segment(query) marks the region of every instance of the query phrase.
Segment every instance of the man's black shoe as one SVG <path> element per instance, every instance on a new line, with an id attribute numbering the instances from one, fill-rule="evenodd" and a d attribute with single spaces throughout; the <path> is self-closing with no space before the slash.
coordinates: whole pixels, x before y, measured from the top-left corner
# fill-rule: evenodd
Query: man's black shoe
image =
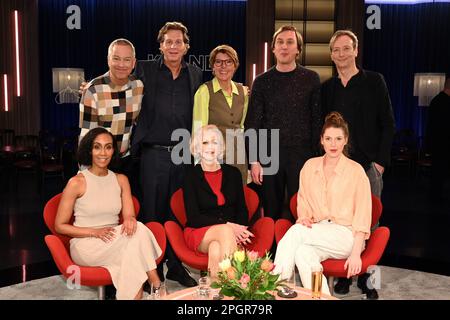
<path id="1" fill-rule="evenodd" d="M 192 287 L 197 286 L 197 282 L 188 274 L 189 271 L 183 266 L 182 265 L 178 265 L 169 269 L 166 275 L 166 278 L 172 280 L 179 282 L 182 285 L 186 287 Z"/>
<path id="2" fill-rule="evenodd" d="M 377 300 L 379 297 L 377 292 L 375 288 L 370 289 L 367 285 L 367 284 L 369 280 L 370 274 L 366 273 L 366 274 L 361 275 L 358 277 L 357 286 L 361 289 L 363 294 L 366 294 L 367 299 L 370 300 Z"/>
<path id="3" fill-rule="evenodd" d="M 151 294 L 151 287 L 149 283 L 147 282 L 149 281 L 145 281 L 145 283 L 143 285 L 143 290 L 149 294 Z"/>
<path id="4" fill-rule="evenodd" d="M 106 286 L 105 287 L 105 300 L 116 300 L 116 287 L 115 289 L 114 285 L 108 285 Z"/>
<path id="5" fill-rule="evenodd" d="M 349 279 L 345 278 L 338 278 L 338 280 L 334 287 L 334 292 L 338 294 L 348 294 L 349 292 L 349 288 L 352 282 L 352 280 L 350 277 Z"/>

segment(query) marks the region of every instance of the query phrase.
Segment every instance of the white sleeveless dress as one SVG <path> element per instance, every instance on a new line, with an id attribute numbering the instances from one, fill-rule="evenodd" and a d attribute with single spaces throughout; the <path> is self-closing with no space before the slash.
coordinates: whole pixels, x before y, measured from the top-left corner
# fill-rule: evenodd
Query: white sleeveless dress
<path id="1" fill-rule="evenodd" d="M 83 227 L 99 228 L 111 226 L 115 228 L 115 238 L 110 242 L 105 242 L 100 239 L 91 237 L 83 238 L 73 238 L 70 242 L 70 252 L 75 263 L 84 266 L 98 266 L 105 267 L 109 272 L 117 292 L 116 299 L 134 299 L 142 285 L 148 278 L 146 272 L 156 268 L 155 260 L 160 256 L 162 252 L 152 232 L 141 222 L 137 222 L 137 229 L 135 234 L 131 237 L 121 234 L 122 225 L 118 225 L 120 212 L 122 208 L 121 199 L 121 190 L 115 173 L 108 171 L 108 175 L 103 177 L 94 175 L 86 169 L 80 172 L 84 175 L 86 182 L 86 191 L 84 195 L 76 200 L 74 207 L 74 226 Z"/>

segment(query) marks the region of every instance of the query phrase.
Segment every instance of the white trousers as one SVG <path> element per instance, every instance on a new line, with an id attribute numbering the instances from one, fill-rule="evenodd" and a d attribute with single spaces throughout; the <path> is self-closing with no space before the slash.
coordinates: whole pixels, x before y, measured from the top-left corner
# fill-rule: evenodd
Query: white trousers
<path id="1" fill-rule="evenodd" d="M 302 283 L 305 288 L 311 289 L 311 268 L 314 266 L 320 266 L 321 261 L 331 258 L 342 259 L 349 257 L 353 246 L 354 241 L 353 232 L 347 227 L 323 219 L 321 222 L 313 224 L 311 228 L 298 224 L 293 225 L 285 234 L 278 244 L 274 263 L 275 265 L 274 273 L 281 274 L 281 279 L 288 279 L 294 270 L 295 265 L 297 266 Z M 330 294 L 328 285 L 325 276 L 322 277 L 322 293 Z"/>

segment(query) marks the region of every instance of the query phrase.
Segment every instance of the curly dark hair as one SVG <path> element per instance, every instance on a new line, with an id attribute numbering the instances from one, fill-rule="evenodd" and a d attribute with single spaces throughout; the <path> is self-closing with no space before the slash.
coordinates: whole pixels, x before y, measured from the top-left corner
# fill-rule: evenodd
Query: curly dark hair
<path id="1" fill-rule="evenodd" d="M 101 134 L 107 134 L 111 136 L 113 142 L 113 146 L 114 150 L 111 160 L 108 167 L 116 167 L 118 163 L 119 157 L 119 153 L 116 140 L 114 136 L 106 129 L 102 127 L 99 127 L 92 129 L 84 136 L 80 142 L 78 149 L 77 156 L 78 164 L 86 166 L 92 166 L 92 154 L 93 144 L 96 137 Z"/>

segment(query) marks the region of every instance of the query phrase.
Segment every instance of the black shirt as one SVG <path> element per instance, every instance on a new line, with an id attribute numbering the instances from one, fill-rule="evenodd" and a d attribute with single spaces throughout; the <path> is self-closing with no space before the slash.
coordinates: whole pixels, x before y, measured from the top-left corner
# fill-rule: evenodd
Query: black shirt
<path id="1" fill-rule="evenodd" d="M 361 70 L 360 71 L 349 80 L 346 87 L 343 86 L 341 79 L 337 77 L 332 80 L 335 81 L 335 85 L 334 110 L 340 113 L 344 118 L 348 124 L 350 137 L 349 141 L 350 150 L 349 148 L 351 158 L 359 163 L 367 170 L 370 166 L 370 161 L 364 154 L 360 148 L 360 143 L 358 140 L 358 135 L 352 133 L 356 132 L 355 124 L 362 115 L 356 114 L 364 110 L 358 107 L 361 103 L 364 90 L 361 89 L 363 79 Z"/>
<path id="2" fill-rule="evenodd" d="M 172 131 L 181 128 L 190 130 L 192 123 L 192 107 L 190 90 L 189 77 L 185 63 L 183 61 L 179 76 L 173 80 L 172 72 L 163 62 L 158 69 L 156 88 L 155 105 L 154 119 L 149 128 L 143 142 L 148 144 L 171 145 L 177 144 L 177 142 L 171 140 Z"/>
<path id="3" fill-rule="evenodd" d="M 359 73 L 352 77 L 345 88 L 342 85 L 341 81 L 338 77 L 334 77 L 324 82 L 321 88 L 321 99 L 323 115 L 325 117 L 329 112 L 336 111 L 341 112 L 349 124 L 350 136 L 350 155 L 352 159 L 358 162 L 367 170 L 371 162 L 375 162 L 383 166 L 389 165 L 391 148 L 394 134 L 395 126 L 391 102 L 386 84 L 382 75 L 376 72 L 360 69 Z"/>

